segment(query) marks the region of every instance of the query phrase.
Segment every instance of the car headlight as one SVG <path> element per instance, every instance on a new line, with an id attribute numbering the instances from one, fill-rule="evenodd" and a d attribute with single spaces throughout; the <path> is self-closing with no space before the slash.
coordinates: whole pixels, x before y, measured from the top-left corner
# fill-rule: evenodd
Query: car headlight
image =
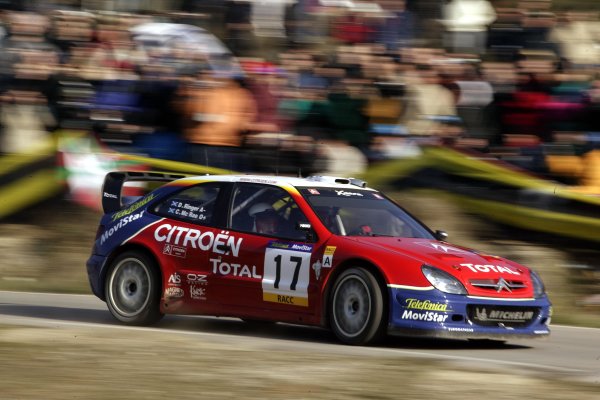
<path id="1" fill-rule="evenodd" d="M 457 294 L 468 294 L 465 288 L 460 281 L 451 275 L 441 270 L 431 266 L 423 265 L 421 269 L 424 275 L 431 284 L 437 289 L 441 291 L 446 293 Z"/>
<path id="2" fill-rule="evenodd" d="M 545 292 L 545 287 L 541 278 L 535 271 L 531 270 L 530 271 L 530 275 L 532 280 L 534 292 L 534 297 L 537 298 L 541 297 Z"/>

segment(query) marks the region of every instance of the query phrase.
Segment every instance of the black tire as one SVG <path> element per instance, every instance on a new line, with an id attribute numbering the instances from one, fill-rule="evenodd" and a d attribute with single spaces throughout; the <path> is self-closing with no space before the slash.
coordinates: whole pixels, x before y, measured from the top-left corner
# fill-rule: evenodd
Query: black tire
<path id="1" fill-rule="evenodd" d="M 105 285 L 105 296 L 109 311 L 117 320 L 130 325 L 150 325 L 159 321 L 163 316 L 159 307 L 161 287 L 160 275 L 155 262 L 149 256 L 137 251 L 129 251 L 120 255 L 112 262 L 107 275 Z"/>
<path id="2" fill-rule="evenodd" d="M 362 268 L 350 268 L 339 275 L 334 283 L 329 300 L 328 311 L 331 329 L 338 338 L 345 343 L 355 345 L 363 345 L 372 344 L 382 338 L 387 323 L 384 300 L 382 289 L 373 274 Z"/>

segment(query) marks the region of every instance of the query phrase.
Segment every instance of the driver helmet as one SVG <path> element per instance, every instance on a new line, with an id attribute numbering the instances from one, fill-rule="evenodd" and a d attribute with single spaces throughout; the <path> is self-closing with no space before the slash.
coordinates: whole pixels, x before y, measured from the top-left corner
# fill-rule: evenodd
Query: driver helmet
<path id="1" fill-rule="evenodd" d="M 277 215 L 275 211 L 271 206 L 266 203 L 258 203 L 249 208 L 248 214 L 254 218 L 254 231 L 258 233 L 267 234 L 276 234 L 278 226 L 278 219 Z"/>

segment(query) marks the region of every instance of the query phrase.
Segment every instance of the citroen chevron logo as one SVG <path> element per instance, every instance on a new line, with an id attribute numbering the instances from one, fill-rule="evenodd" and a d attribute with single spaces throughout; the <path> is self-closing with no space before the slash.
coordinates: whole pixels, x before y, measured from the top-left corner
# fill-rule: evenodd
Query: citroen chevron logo
<path id="1" fill-rule="evenodd" d="M 439 244 L 435 243 L 430 243 L 431 246 L 437 250 L 440 250 L 446 253 L 453 252 L 462 252 L 462 250 L 458 249 L 452 247 Z"/>
<path id="2" fill-rule="evenodd" d="M 498 282 L 495 287 L 496 288 L 498 293 L 502 291 L 503 289 L 509 292 L 513 292 L 512 291 L 510 288 L 509 284 L 505 279 L 501 278 L 498 281 Z"/>

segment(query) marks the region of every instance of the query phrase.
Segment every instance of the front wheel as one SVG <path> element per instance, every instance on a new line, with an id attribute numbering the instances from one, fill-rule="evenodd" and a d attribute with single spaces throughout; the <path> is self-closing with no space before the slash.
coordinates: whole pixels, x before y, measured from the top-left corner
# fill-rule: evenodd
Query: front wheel
<path id="1" fill-rule="evenodd" d="M 109 310 L 114 317 L 120 321 L 132 325 L 150 325 L 160 320 L 163 315 L 159 308 L 161 284 L 158 269 L 154 261 L 142 252 L 130 251 L 120 255 L 112 262 L 108 272 L 105 287 L 106 300 Z"/>
<path id="2" fill-rule="evenodd" d="M 372 273 L 362 268 L 350 268 L 342 273 L 335 281 L 329 301 L 329 312 L 331 329 L 340 340 L 348 344 L 359 345 L 371 344 L 382 337 L 386 326 L 384 298 L 381 287 Z"/>

